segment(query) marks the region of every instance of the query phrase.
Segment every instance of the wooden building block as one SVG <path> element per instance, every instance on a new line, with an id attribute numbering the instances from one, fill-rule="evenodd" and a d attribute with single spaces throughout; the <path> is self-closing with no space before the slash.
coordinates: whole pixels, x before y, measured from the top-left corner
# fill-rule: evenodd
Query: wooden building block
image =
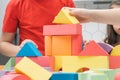
<path id="1" fill-rule="evenodd" d="M 120 59 L 120 56 L 110 56 L 109 58 L 109 62 L 110 66 L 109 64 L 111 70 L 112 69 L 120 68 L 120 61 L 119 63 Z"/>
<path id="2" fill-rule="evenodd" d="M 25 57 L 15 66 L 15 70 L 17 73 L 21 73 L 26 75 L 32 80 L 49 80 L 49 78 L 50 78 L 52 74 L 43 68 L 39 65 L 34 62 L 28 58 L 26 57 Z"/>
<path id="3" fill-rule="evenodd" d="M 44 25 L 43 30 L 43 35 L 47 36 L 50 35 L 59 35 L 57 36 L 62 35 L 81 35 L 82 33 L 82 26 L 79 24 L 65 24 L 63 25 Z"/>
<path id="4" fill-rule="evenodd" d="M 52 78 L 51 76 L 50 80 L 78 80 L 78 73 L 65 73 L 61 72 L 63 73 L 60 72 L 58 73 L 53 73 Z"/>
<path id="5" fill-rule="evenodd" d="M 69 8 L 62 8 L 59 12 L 58 14 L 53 21 L 53 23 L 66 24 L 78 24 L 79 22 L 75 17 L 70 15 L 69 12 Z"/>
<path id="6" fill-rule="evenodd" d="M 17 54 L 16 56 L 42 56 L 42 54 L 36 47 L 32 42 L 26 42 L 24 45 Z"/>
<path id="7" fill-rule="evenodd" d="M 109 56 L 109 54 L 103 49 L 94 41 L 92 41 L 87 45 L 86 45 L 84 49 L 80 54 L 80 56 Z"/>
<path id="8" fill-rule="evenodd" d="M 62 59 L 62 70 L 65 72 L 76 72 L 82 68 L 89 68 L 87 69 L 96 68 L 103 68 L 108 69 L 109 67 L 109 61 L 107 56 L 63 56 Z"/>
<path id="9" fill-rule="evenodd" d="M 112 55 L 110 56 L 120 56 L 120 45 L 116 45 L 118 46 L 115 46 L 112 50 L 110 54 Z"/>
<path id="10" fill-rule="evenodd" d="M 15 74 L 9 74 L 2 76 L 0 80 L 32 80 L 26 76 L 22 74 L 17 74 L 13 73 Z"/>
<path id="11" fill-rule="evenodd" d="M 53 36 L 52 39 L 52 55 L 55 56 L 70 56 L 71 54 L 71 36 Z"/>
<path id="12" fill-rule="evenodd" d="M 52 56 L 52 36 L 45 36 L 45 56 Z"/>

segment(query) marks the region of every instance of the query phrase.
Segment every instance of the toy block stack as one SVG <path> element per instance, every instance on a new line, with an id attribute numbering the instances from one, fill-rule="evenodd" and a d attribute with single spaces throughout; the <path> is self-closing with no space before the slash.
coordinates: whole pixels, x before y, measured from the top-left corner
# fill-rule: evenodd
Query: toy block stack
<path id="1" fill-rule="evenodd" d="M 2 74 L 2 77 L 0 77 L 0 80 L 115 80 L 113 79 L 118 80 L 120 79 L 120 62 L 119 64 L 120 58 L 120 46 L 113 47 L 107 44 L 103 43 L 96 43 L 95 41 L 91 41 L 88 45 L 85 46 L 84 50 L 82 50 L 82 27 L 81 25 L 74 16 L 69 15 L 69 9 L 67 8 L 62 8 L 58 14 L 53 21 L 54 25 L 44 25 L 43 32 L 44 37 L 45 35 L 45 56 L 42 55 L 42 54 L 36 47 L 32 42 L 26 42 L 19 52 L 17 53 L 16 58 L 11 58 L 4 67 L 3 71 L 7 70 L 10 72 Z M 14 71 L 10 71 L 12 67 L 14 67 Z"/>

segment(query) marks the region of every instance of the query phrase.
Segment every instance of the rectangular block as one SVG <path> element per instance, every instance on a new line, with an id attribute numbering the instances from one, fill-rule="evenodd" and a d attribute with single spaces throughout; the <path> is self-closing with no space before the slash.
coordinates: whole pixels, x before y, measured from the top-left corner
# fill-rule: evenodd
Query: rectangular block
<path id="1" fill-rule="evenodd" d="M 26 57 L 25 57 L 15 66 L 15 70 L 17 73 L 21 73 L 26 75 L 32 80 L 49 80 L 49 78 L 50 78 L 52 74 L 43 68 L 39 65 L 34 62 L 28 58 Z"/>
<path id="2" fill-rule="evenodd" d="M 52 39 L 52 56 L 70 56 L 71 54 L 71 36 L 53 36 Z"/>
<path id="3" fill-rule="evenodd" d="M 52 56 L 52 36 L 45 36 L 45 56 Z"/>
<path id="4" fill-rule="evenodd" d="M 53 73 L 52 78 L 51 76 L 50 80 L 78 80 L 78 73 Z"/>
<path id="5" fill-rule="evenodd" d="M 72 41 L 71 44 L 72 42 L 71 48 L 72 46 L 72 56 L 78 56 L 82 50 L 82 36 L 80 35 L 76 35 L 72 36 Z"/>
<path id="6" fill-rule="evenodd" d="M 59 35 L 57 36 L 62 35 L 81 35 L 82 33 L 82 26 L 79 24 L 66 24 L 62 25 L 44 25 L 43 30 L 43 35 L 47 36 L 46 35 L 48 36 L 49 35 Z"/>
<path id="7" fill-rule="evenodd" d="M 53 71 L 54 61 L 54 57 L 50 56 L 40 56 L 38 57 L 27 57 L 39 65 L 43 67 L 51 67 Z M 17 63 L 24 57 L 16 57 L 16 63 Z"/>
<path id="8" fill-rule="evenodd" d="M 90 68 L 88 69 L 95 68 L 102 68 L 109 69 L 109 61 L 107 56 L 63 56 L 62 59 L 62 68 L 64 72 L 78 72 L 80 69 L 85 68 Z"/>
<path id="9" fill-rule="evenodd" d="M 120 68 L 120 61 L 119 63 L 120 59 L 120 56 L 109 56 L 109 58 L 110 64 L 109 62 L 110 66 L 109 64 L 111 70 L 112 69 Z"/>

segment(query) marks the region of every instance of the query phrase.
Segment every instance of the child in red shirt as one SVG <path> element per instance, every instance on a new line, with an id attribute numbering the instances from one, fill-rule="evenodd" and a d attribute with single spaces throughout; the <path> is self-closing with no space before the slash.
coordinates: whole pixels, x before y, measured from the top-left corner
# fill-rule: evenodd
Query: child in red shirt
<path id="1" fill-rule="evenodd" d="M 11 56 L 15 56 L 19 50 L 21 48 L 18 46 L 14 46 L 16 45 L 10 44 L 13 42 L 14 38 L 17 28 L 19 28 L 20 42 L 20 43 L 26 39 L 29 39 L 35 42 L 38 46 L 38 48 L 42 53 L 44 56 L 44 44 L 43 29 L 43 25 L 48 25 L 52 24 L 52 22 L 54 18 L 58 13 L 62 7 L 74 7 L 74 4 L 72 0 L 10 0 L 6 9 L 6 11 L 3 24 L 2 33 L 3 31 L 2 36 L 0 40 L 0 49 L 1 53 L 4 53 L 4 55 Z"/>

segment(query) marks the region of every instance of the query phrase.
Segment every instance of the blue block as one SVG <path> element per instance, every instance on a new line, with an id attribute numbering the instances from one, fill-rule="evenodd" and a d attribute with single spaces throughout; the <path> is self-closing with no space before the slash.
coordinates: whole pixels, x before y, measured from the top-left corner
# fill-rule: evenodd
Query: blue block
<path id="1" fill-rule="evenodd" d="M 60 72 L 62 73 L 53 73 L 53 74 L 49 80 L 78 80 L 78 73 L 64 73 Z"/>
<path id="2" fill-rule="evenodd" d="M 32 56 L 30 57 L 35 56 L 42 56 L 41 52 L 40 52 L 32 42 L 26 42 L 22 48 L 21 49 L 16 56 L 18 57 L 25 56 Z"/>

